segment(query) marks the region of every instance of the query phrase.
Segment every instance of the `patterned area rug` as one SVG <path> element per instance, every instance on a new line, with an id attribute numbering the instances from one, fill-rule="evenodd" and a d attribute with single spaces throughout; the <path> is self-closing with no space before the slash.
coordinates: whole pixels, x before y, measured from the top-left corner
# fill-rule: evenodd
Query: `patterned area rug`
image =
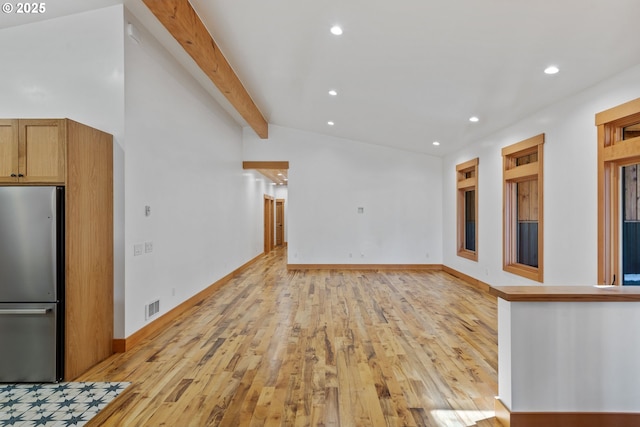
<path id="1" fill-rule="evenodd" d="M 127 387 L 131 383 L 123 382 L 72 382 L 53 384 L 0 384 L 0 427 L 72 427 L 83 426 Z"/>

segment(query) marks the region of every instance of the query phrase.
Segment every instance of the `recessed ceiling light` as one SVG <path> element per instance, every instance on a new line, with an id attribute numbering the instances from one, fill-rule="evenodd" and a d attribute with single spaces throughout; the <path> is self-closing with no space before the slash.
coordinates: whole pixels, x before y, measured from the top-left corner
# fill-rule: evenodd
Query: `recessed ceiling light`
<path id="1" fill-rule="evenodd" d="M 335 123 L 333 121 L 329 121 L 326 123 L 330 126 L 333 126 Z"/>
<path id="2" fill-rule="evenodd" d="M 337 35 L 341 35 L 343 32 L 342 28 L 340 26 L 336 25 L 334 25 L 330 30 L 332 34 Z"/>
<path id="3" fill-rule="evenodd" d="M 553 66 L 553 65 L 548 67 L 543 71 L 547 74 L 551 75 L 555 74 L 559 72 L 559 68 L 557 66 Z"/>
<path id="4" fill-rule="evenodd" d="M 479 120 L 480 119 L 476 116 L 473 116 L 469 118 L 469 121 L 472 122 L 478 122 Z"/>
<path id="5" fill-rule="evenodd" d="M 435 140 L 432 144 L 435 146 L 439 146 L 440 144 L 440 142 L 436 141 Z"/>
<path id="6" fill-rule="evenodd" d="M 337 94 L 337 91 L 332 89 L 333 90 L 329 90 L 329 95 L 334 96 L 338 95 Z"/>

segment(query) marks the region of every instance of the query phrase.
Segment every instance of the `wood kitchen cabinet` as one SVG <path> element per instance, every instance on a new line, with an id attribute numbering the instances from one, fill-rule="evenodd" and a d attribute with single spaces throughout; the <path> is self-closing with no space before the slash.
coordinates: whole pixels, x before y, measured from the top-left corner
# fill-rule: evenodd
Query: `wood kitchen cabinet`
<path id="1" fill-rule="evenodd" d="M 65 179 L 65 167 L 66 121 L 58 119 L 11 119 L 7 120 L 0 120 L 0 183 L 63 184 Z"/>
<path id="2" fill-rule="evenodd" d="M 113 136 L 69 119 L 0 119 L 0 185 L 57 185 L 65 187 L 65 238 L 64 339 L 65 357 L 64 380 L 72 380 L 113 353 L 113 145 Z"/>

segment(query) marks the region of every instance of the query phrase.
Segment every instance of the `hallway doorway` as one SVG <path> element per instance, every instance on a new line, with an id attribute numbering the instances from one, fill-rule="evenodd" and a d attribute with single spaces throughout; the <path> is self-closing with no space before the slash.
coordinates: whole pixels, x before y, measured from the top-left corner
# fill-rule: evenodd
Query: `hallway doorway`
<path id="1" fill-rule="evenodd" d="M 275 222 L 276 226 L 276 246 L 281 246 L 286 244 L 285 239 L 285 230 L 284 226 L 285 222 L 284 215 L 285 217 L 285 211 L 284 207 L 285 203 L 285 199 L 276 199 L 276 218 Z"/>
<path id="2" fill-rule="evenodd" d="M 274 247 L 274 197 L 264 194 L 264 253 L 268 254 Z"/>

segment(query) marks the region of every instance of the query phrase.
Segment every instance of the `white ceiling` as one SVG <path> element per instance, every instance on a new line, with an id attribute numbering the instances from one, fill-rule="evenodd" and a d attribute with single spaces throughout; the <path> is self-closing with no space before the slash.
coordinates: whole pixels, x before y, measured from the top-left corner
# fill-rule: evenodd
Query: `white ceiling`
<path id="1" fill-rule="evenodd" d="M 413 151 L 443 155 L 500 129 L 564 97 L 582 90 L 640 62 L 640 0 L 632 0 L 235 0 L 190 0 L 192 4 L 269 123 Z M 122 2 L 115 0 L 58 0 L 47 3 L 48 10 L 40 18 L 48 18 Z M 38 18 L 5 14 L 0 21 L 0 28 Z M 140 0 L 126 0 L 125 4 L 135 12 L 145 8 Z M 560 67 L 560 74 L 549 76 L 542 72 L 550 63 Z M 328 31 L 334 23 L 343 26 L 344 34 L 338 37 Z M 162 28 L 152 24 L 150 30 L 166 43 Z M 477 124 L 467 121 L 472 114 L 481 118 Z M 328 89 L 338 90 L 338 97 L 328 96 Z M 332 128 L 326 124 L 329 120 L 336 122 Z M 190 61 L 186 56 L 180 56 L 181 62 Z M 436 140 L 442 144 L 438 147 L 431 145 Z"/>

